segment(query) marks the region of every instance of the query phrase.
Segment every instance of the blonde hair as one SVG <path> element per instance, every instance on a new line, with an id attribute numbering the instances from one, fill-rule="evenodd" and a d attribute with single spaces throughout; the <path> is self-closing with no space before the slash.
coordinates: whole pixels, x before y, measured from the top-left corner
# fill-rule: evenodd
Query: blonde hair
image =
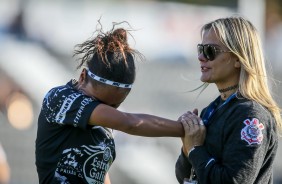
<path id="1" fill-rule="evenodd" d="M 221 18 L 204 25 L 202 28 L 202 33 L 207 30 L 212 28 L 215 32 L 219 39 L 231 52 L 237 56 L 241 64 L 241 67 L 239 83 L 239 91 L 242 96 L 248 99 L 253 100 L 257 102 L 268 109 L 271 113 L 275 119 L 278 127 L 282 132 L 282 127 L 281 110 L 278 105 L 274 100 L 272 96 L 268 85 L 267 76 L 265 65 L 265 61 L 262 49 L 260 38 L 258 33 L 255 27 L 247 20 L 241 17 L 229 17 L 227 18 Z"/>

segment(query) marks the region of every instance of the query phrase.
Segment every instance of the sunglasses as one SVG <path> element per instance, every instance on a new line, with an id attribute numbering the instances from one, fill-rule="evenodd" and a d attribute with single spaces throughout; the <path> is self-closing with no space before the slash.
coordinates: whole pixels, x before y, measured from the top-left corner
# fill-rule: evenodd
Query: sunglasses
<path id="1" fill-rule="evenodd" d="M 227 51 L 218 49 L 215 45 L 205 44 L 206 45 L 200 44 L 198 44 L 197 47 L 198 55 L 202 54 L 203 52 L 203 56 L 210 61 L 214 60 L 218 52 L 219 53 L 226 52 L 230 52 L 232 51 Z"/>

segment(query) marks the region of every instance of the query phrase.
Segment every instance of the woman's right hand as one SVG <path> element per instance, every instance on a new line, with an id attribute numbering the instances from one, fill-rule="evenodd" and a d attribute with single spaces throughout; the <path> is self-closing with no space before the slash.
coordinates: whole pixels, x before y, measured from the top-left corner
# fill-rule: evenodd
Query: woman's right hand
<path id="1" fill-rule="evenodd" d="M 183 148 L 182 148 L 185 155 L 188 156 L 190 150 L 195 146 L 199 146 L 203 145 L 206 135 L 206 128 L 202 121 L 200 117 L 198 117 L 198 110 L 196 109 L 192 112 L 188 111 L 179 118 L 184 128 L 185 132 L 185 137 L 182 137 Z"/>

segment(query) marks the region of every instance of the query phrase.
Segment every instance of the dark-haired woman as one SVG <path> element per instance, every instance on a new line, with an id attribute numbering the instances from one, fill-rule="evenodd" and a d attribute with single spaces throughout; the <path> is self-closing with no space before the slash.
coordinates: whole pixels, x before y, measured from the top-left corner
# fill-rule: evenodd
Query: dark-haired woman
<path id="1" fill-rule="evenodd" d="M 38 120 L 38 127 L 36 143 L 36 165 L 40 183 L 65 183 L 63 184 L 93 183 L 97 184 L 110 183 L 109 178 L 107 174 L 108 170 L 115 158 L 115 146 L 112 133 L 112 129 L 122 131 L 134 135 L 154 137 L 163 136 L 179 137 L 184 136 L 184 132 L 181 122 L 166 119 L 150 115 L 142 114 L 134 114 L 122 112 L 116 109 L 125 99 L 129 93 L 135 78 L 135 67 L 134 63 L 135 57 L 140 56 L 140 53 L 129 46 L 127 40 L 127 30 L 120 28 L 105 33 L 98 31 L 96 37 L 79 45 L 75 53 L 77 55 L 82 54 L 80 66 L 87 65 L 82 70 L 78 81 L 72 80 L 65 85 L 51 89 L 44 98 L 42 108 Z"/>

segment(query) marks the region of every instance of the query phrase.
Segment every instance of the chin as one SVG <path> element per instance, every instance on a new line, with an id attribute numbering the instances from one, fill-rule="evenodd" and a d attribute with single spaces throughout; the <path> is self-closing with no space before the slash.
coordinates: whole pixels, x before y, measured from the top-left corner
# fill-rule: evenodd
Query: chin
<path id="1" fill-rule="evenodd" d="M 210 83 L 210 82 L 207 78 L 201 77 L 200 80 L 205 83 Z"/>

